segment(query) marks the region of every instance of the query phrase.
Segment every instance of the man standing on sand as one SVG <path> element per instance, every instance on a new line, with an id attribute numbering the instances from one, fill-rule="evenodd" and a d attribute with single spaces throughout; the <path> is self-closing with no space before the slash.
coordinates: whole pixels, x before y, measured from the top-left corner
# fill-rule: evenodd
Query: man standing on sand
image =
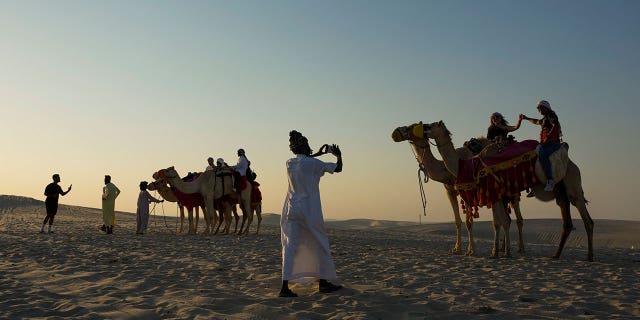
<path id="1" fill-rule="evenodd" d="M 53 233 L 52 229 L 52 225 L 58 208 L 58 203 L 59 195 L 65 196 L 71 189 L 72 185 L 69 186 L 67 192 L 63 191 L 61 187 L 57 184 L 60 182 L 60 178 L 59 174 L 55 174 L 52 176 L 53 182 L 47 185 L 45 189 L 44 194 L 46 197 L 45 203 L 46 209 L 46 216 L 44 220 L 41 228 L 40 233 L 44 233 L 44 229 L 47 222 L 49 222 L 48 233 Z"/>
<path id="2" fill-rule="evenodd" d="M 312 156 L 307 139 L 300 133 L 294 130 L 289 133 L 290 150 L 297 156 L 288 160 L 286 164 L 289 184 L 281 218 L 282 266 L 282 285 L 279 297 L 294 297 L 298 296 L 288 286 L 288 281 L 307 282 L 315 280 L 319 282 L 318 287 L 320 293 L 327 293 L 339 290 L 342 286 L 333 284 L 326 279 L 337 279 L 334 263 L 331 255 L 329 243 L 325 230 L 320 198 L 319 186 L 320 178 L 326 173 L 342 172 L 342 158 L 340 149 L 337 145 L 329 146 L 323 146 L 320 151 Z M 330 152 L 337 157 L 337 163 L 326 163 L 313 157 Z"/>
<path id="3" fill-rule="evenodd" d="M 110 175 L 105 175 L 104 180 L 105 186 L 103 187 L 102 202 L 102 206 L 103 218 L 106 234 L 113 234 L 113 227 L 115 223 L 115 200 L 118 196 L 120 194 L 120 190 L 112 183 Z"/>

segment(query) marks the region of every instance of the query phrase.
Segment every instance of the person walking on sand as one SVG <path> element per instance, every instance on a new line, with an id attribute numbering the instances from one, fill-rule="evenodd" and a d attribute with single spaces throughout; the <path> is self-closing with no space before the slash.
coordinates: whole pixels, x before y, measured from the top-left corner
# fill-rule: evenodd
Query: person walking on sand
<path id="1" fill-rule="evenodd" d="M 113 234 L 113 227 L 115 224 L 115 201 L 119 194 L 120 194 L 120 190 L 111 182 L 111 175 L 105 175 L 104 180 L 105 186 L 103 187 L 102 202 L 102 208 L 103 218 L 106 234 Z"/>
<path id="2" fill-rule="evenodd" d="M 136 232 L 136 234 L 143 234 L 146 230 L 148 225 L 149 215 L 149 203 L 151 202 L 160 203 L 165 201 L 154 198 L 147 190 L 148 182 L 142 181 L 139 186 L 140 188 L 140 192 L 138 197 L 137 206 Z"/>
<path id="3" fill-rule="evenodd" d="M 53 182 L 47 185 L 45 189 L 44 194 L 46 197 L 45 203 L 46 211 L 46 217 L 45 217 L 41 228 L 40 233 L 44 233 L 44 228 L 48 221 L 49 224 L 48 229 L 48 233 L 53 233 L 52 229 L 52 225 L 54 221 L 55 216 L 57 213 L 59 196 L 62 195 L 63 196 L 70 192 L 72 185 L 68 187 L 67 191 L 63 191 L 61 187 L 57 184 L 61 181 L 59 174 L 55 174 L 52 176 Z"/>
<path id="4" fill-rule="evenodd" d="M 320 293 L 327 293 L 342 289 L 341 285 L 335 285 L 328 281 L 337 279 L 334 263 L 331 255 L 329 243 L 325 230 L 320 198 L 319 186 L 320 178 L 326 173 L 337 173 L 342 171 L 342 156 L 338 145 L 329 146 L 323 145 L 324 151 L 320 151 L 312 156 L 307 139 L 300 133 L 294 130 L 289 133 L 290 150 L 297 156 L 286 161 L 286 165 L 289 183 L 281 218 L 282 266 L 282 285 L 279 297 L 294 297 L 298 296 L 288 286 L 289 281 L 296 282 L 309 282 L 315 280 L 319 282 L 318 287 Z M 313 157 L 330 152 L 337 157 L 337 163 L 327 163 Z"/>

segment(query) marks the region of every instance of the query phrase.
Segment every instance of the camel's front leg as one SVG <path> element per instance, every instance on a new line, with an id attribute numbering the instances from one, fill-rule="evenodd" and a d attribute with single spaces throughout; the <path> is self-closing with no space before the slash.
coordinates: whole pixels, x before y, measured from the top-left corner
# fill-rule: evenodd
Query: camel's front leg
<path id="1" fill-rule="evenodd" d="M 256 213 L 257 219 L 257 226 L 256 235 L 260 234 L 259 233 L 260 225 L 262 220 L 261 211 L 261 203 L 256 203 L 254 208 Z M 249 228 L 247 225 L 247 233 Z"/>
<path id="2" fill-rule="evenodd" d="M 236 205 L 232 205 L 230 208 L 235 220 L 235 228 L 233 234 L 240 234 L 238 231 L 238 227 L 239 217 L 237 211 L 237 207 Z M 242 231 L 242 227 L 241 225 L 240 231 Z M 243 221 L 244 223 L 244 218 Z"/>
<path id="3" fill-rule="evenodd" d="M 195 231 L 194 224 L 193 208 L 188 208 L 188 213 L 189 227 L 188 234 L 195 234 Z"/>
<path id="4" fill-rule="evenodd" d="M 518 229 L 519 242 L 518 249 L 518 253 L 524 253 L 525 249 L 523 237 L 523 219 L 518 199 L 514 198 L 510 203 L 515 213 L 517 221 L 516 221 Z"/>
<path id="5" fill-rule="evenodd" d="M 205 219 L 209 221 L 209 223 L 206 223 L 206 228 L 204 232 L 204 234 L 209 234 L 213 231 L 213 227 L 215 227 L 211 224 L 212 220 L 212 215 L 215 215 L 215 209 L 213 195 L 207 195 L 205 196 L 205 200 L 206 212 L 204 208 L 203 211 L 204 215 L 205 213 Z M 208 214 L 209 218 L 206 218 Z"/>
<path id="6" fill-rule="evenodd" d="M 456 229 L 456 241 L 454 247 L 451 249 L 451 253 L 457 254 L 461 253 L 461 229 L 462 221 L 460 216 L 459 207 L 457 201 L 457 194 L 453 188 L 453 187 L 445 184 L 445 189 L 449 200 L 453 210 L 454 217 Z"/>
<path id="7" fill-rule="evenodd" d="M 194 233 L 198 234 L 197 233 L 198 226 L 199 220 L 199 206 L 196 206 L 195 209 L 195 222 Z"/>
<path id="8" fill-rule="evenodd" d="M 257 209 L 260 205 L 260 203 L 252 203 L 250 206 L 249 214 L 247 218 L 246 217 L 247 222 L 246 229 L 245 227 L 244 234 L 248 234 L 250 226 L 253 220 L 253 216 L 254 212 L 255 211 L 259 210 Z M 243 214 L 243 223 L 245 218 L 245 217 Z"/>
<path id="9" fill-rule="evenodd" d="M 499 245 L 500 235 L 500 229 L 504 232 L 505 243 L 504 248 L 506 258 L 511 256 L 510 250 L 509 227 L 508 218 L 502 201 L 500 200 L 493 203 L 492 208 L 493 219 L 494 237 L 494 244 L 490 258 L 497 258 L 498 256 Z"/>
<path id="10" fill-rule="evenodd" d="M 465 214 L 466 218 L 465 223 L 468 234 L 468 247 L 467 251 L 464 255 L 471 256 L 475 254 L 474 243 L 475 245 L 475 243 L 473 235 L 473 212 L 469 212 Z"/>
<path id="11" fill-rule="evenodd" d="M 185 216 L 184 213 L 184 208 L 183 206 L 179 206 L 180 218 L 180 224 L 179 228 L 177 232 L 178 234 L 182 234 L 183 230 Z"/>

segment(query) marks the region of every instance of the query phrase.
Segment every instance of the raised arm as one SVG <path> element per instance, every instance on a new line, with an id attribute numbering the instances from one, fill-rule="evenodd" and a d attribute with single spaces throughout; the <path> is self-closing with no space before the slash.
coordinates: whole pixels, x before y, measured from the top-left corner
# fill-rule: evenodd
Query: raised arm
<path id="1" fill-rule="evenodd" d="M 339 146 L 334 144 L 333 146 L 332 144 L 332 154 L 336 156 L 337 158 L 337 165 L 335 170 L 334 171 L 335 173 L 342 172 L 343 164 L 343 162 L 340 148 L 339 147 Z"/>

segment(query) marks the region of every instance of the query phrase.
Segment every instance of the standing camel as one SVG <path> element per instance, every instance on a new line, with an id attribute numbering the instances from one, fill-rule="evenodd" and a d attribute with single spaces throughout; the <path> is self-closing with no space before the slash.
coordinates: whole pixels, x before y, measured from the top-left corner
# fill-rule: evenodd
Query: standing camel
<path id="1" fill-rule="evenodd" d="M 249 183 L 251 186 L 251 193 L 250 198 L 251 198 L 249 214 L 248 216 L 243 214 L 243 219 L 240 230 L 240 234 L 248 234 L 250 226 L 253 220 L 253 215 L 255 211 L 258 220 L 257 223 L 256 236 L 259 232 L 260 226 L 262 220 L 261 211 L 261 205 L 262 197 L 261 192 L 259 188 L 260 184 L 256 181 L 253 181 Z M 243 227 L 245 224 L 245 219 L 247 223 L 245 228 L 243 231 Z"/>
<path id="2" fill-rule="evenodd" d="M 414 150 L 417 161 L 424 170 L 426 175 L 431 179 L 443 184 L 450 203 L 453 210 L 456 228 L 456 241 L 455 245 L 451 251 L 453 253 L 460 253 L 461 249 L 461 222 L 460 212 L 457 200 L 458 194 L 454 186 L 456 177 L 448 171 L 443 161 L 436 158 L 431 151 L 429 143 L 425 138 L 414 135 L 404 127 L 396 129 L 397 133 L 394 139 L 397 142 L 408 140 Z M 524 252 L 524 245 L 522 229 L 523 225 L 523 220 L 519 204 L 519 200 L 513 199 L 509 201 L 516 214 L 519 237 L 519 253 Z M 473 216 L 470 214 L 466 214 L 465 223 L 468 235 L 468 248 L 465 254 L 471 255 L 475 254 L 473 232 Z M 474 155 L 466 146 L 455 150 L 460 158 L 468 158 Z M 482 149 L 491 143 L 486 139 L 476 139 L 481 146 Z"/>
<path id="3" fill-rule="evenodd" d="M 174 202 L 179 203 L 180 217 L 180 225 L 177 233 L 179 234 L 183 232 L 185 216 L 184 211 L 185 206 L 188 212 L 188 219 L 189 223 L 188 234 L 193 234 L 197 233 L 199 218 L 199 208 L 202 208 L 204 215 L 206 208 L 204 200 L 200 194 L 185 194 L 177 190 L 171 190 L 167 180 L 163 179 L 158 179 L 154 173 L 154 181 L 148 184 L 148 189 L 157 191 L 163 199 L 169 202 Z M 195 216 L 194 218 L 193 211 L 195 207 Z M 195 227 L 193 222 L 195 217 Z"/>
<path id="4" fill-rule="evenodd" d="M 593 262 L 593 230 L 594 224 L 587 209 L 581 182 L 580 170 L 570 159 L 565 172 L 559 172 L 563 177 L 556 185 L 555 189 L 551 192 L 544 192 L 544 184 L 538 182 L 547 180 L 538 178 L 533 188 L 537 199 L 544 201 L 549 201 L 555 198 L 557 204 L 560 208 L 563 224 L 563 232 L 557 249 L 552 258 L 559 258 L 568 237 L 573 228 L 570 212 L 570 204 L 574 205 L 578 209 L 584 224 L 587 235 L 588 249 L 587 259 Z M 394 131 L 392 135 L 395 141 L 400 141 L 403 129 L 413 133 L 423 131 L 425 138 L 434 139 L 447 169 L 457 178 L 459 171 L 459 162 L 460 158 L 456 152 L 451 139 L 451 135 L 444 123 L 441 121 L 430 124 L 414 124 L 409 127 Z M 506 214 L 501 200 L 491 204 L 494 222 L 494 245 L 491 256 L 496 258 L 497 252 L 500 228 L 505 232 L 505 257 L 510 255 L 508 236 L 508 226 L 509 222 L 505 220 Z"/>
<path id="5" fill-rule="evenodd" d="M 204 172 L 191 182 L 186 182 L 181 179 L 174 167 L 170 167 L 158 171 L 155 175 L 159 179 L 165 179 L 171 183 L 176 189 L 183 193 L 188 194 L 198 193 L 203 196 L 206 208 L 204 211 L 204 219 L 206 224 L 206 228 L 203 234 L 208 234 L 212 231 L 214 223 L 213 219 L 215 214 L 214 203 L 214 189 L 216 186 L 215 174 L 213 170 Z"/>

